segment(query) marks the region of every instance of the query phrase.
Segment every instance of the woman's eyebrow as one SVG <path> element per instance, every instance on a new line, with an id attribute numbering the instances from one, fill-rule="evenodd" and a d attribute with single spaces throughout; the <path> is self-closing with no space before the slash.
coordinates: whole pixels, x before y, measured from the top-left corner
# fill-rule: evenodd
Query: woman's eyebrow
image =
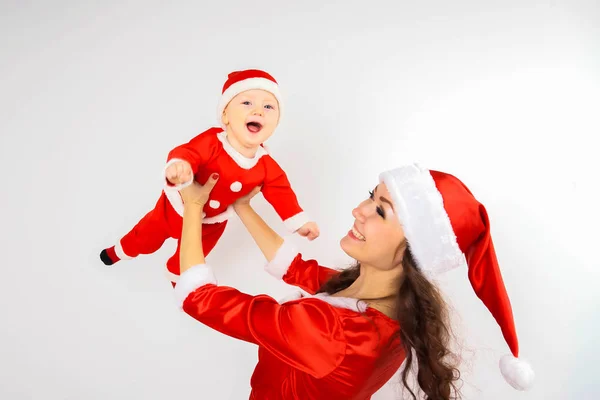
<path id="1" fill-rule="evenodd" d="M 391 206 L 392 210 L 394 210 L 394 206 L 393 206 L 392 202 L 391 202 L 387 199 L 380 195 L 379 200 L 385 202 Z M 378 185 L 376 186 L 373 192 L 375 194 L 376 194 Z"/>

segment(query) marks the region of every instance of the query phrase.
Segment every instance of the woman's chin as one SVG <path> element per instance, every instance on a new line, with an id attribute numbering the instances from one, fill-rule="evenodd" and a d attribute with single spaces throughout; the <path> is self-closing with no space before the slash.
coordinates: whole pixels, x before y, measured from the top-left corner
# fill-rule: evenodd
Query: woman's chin
<path id="1" fill-rule="evenodd" d="M 345 253 L 349 256 L 353 258 L 357 258 L 355 257 L 356 251 L 356 244 L 354 240 L 347 235 L 340 240 L 340 246 Z"/>

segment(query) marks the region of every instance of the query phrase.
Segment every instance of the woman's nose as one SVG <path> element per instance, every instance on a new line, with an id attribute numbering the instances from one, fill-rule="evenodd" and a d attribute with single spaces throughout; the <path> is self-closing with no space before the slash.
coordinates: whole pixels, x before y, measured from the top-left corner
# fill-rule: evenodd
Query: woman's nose
<path id="1" fill-rule="evenodd" d="M 353 209 L 352 214 L 355 219 L 362 222 L 364 219 L 364 215 L 361 211 L 359 207 Z"/>

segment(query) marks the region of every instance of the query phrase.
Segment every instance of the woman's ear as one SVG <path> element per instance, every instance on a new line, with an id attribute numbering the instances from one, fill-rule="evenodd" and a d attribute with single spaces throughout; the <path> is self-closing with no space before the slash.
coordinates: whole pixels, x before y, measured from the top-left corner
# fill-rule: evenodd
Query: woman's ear
<path id="1" fill-rule="evenodd" d="M 401 265 L 405 254 L 408 247 L 407 243 L 408 242 L 404 239 L 399 245 L 396 250 L 395 256 L 394 259 L 394 264 L 397 265 Z"/>

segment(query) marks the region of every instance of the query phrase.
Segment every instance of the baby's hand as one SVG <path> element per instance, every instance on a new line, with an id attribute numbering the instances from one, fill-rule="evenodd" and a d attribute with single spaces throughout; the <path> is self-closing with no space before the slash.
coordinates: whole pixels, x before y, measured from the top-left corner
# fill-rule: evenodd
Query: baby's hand
<path id="1" fill-rule="evenodd" d="M 315 239 L 319 236 L 320 232 L 319 233 L 319 228 L 315 222 L 309 222 L 300 227 L 297 231 L 297 233 L 304 237 L 306 237 L 311 241 Z"/>
<path id="2" fill-rule="evenodd" d="M 172 164 L 166 169 L 165 174 L 166 178 L 171 184 L 176 185 L 185 183 L 191 181 L 193 177 L 193 172 L 191 166 L 188 162 L 184 161 L 179 161 Z"/>

